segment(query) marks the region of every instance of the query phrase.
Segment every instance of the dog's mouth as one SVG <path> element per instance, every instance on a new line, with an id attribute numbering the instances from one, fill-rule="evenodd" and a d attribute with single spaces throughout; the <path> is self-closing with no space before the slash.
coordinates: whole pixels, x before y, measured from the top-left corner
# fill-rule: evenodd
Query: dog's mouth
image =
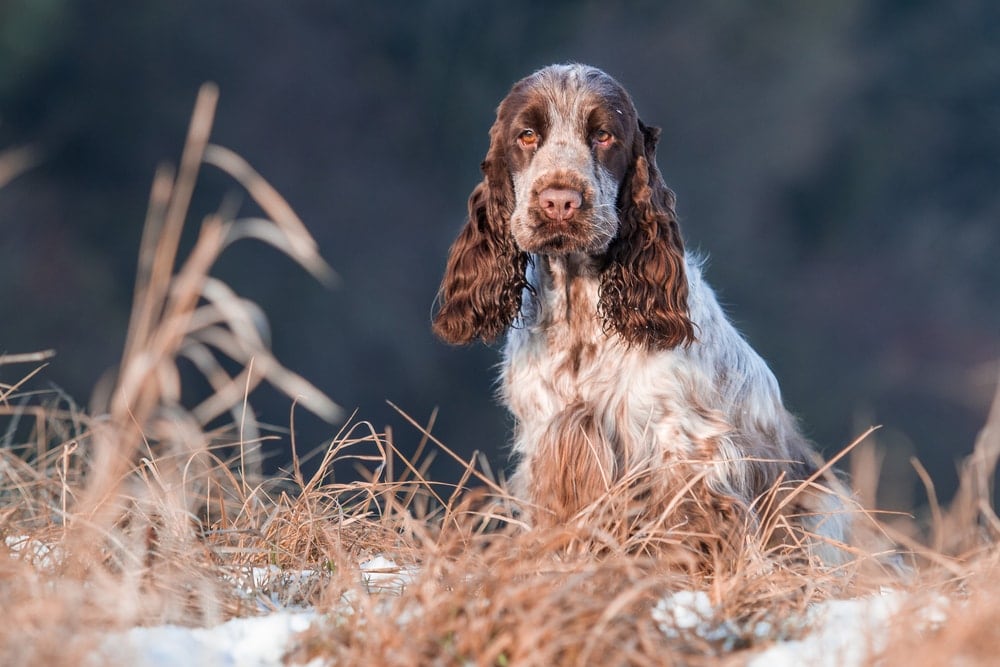
<path id="1" fill-rule="evenodd" d="M 581 252 L 588 252 L 592 250 L 594 245 L 594 238 L 572 225 L 550 223 L 542 226 L 536 227 L 522 245 L 524 251 L 548 255 L 562 255 Z"/>
<path id="2" fill-rule="evenodd" d="M 560 255 L 588 250 L 594 245 L 593 224 L 590 219 L 588 210 L 582 209 L 572 220 L 554 220 L 548 219 L 537 210 L 531 211 L 532 224 L 528 251 L 551 255 Z"/>

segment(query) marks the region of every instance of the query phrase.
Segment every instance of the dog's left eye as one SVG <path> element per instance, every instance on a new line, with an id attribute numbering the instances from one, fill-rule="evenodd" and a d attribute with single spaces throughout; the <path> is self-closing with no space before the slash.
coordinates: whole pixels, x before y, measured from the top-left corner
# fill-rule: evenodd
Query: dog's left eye
<path id="1" fill-rule="evenodd" d="M 601 129 L 594 132 L 592 136 L 594 143 L 600 146 L 605 147 L 611 144 L 614 138 L 612 134 L 606 130 Z"/>

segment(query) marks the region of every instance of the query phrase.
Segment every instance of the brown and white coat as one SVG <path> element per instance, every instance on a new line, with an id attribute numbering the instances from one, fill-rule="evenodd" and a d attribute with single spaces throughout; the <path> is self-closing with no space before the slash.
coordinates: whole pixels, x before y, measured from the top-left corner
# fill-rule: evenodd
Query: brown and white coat
<path id="1" fill-rule="evenodd" d="M 517 420 L 513 446 L 518 462 L 513 484 L 537 523 L 568 520 L 602 498 L 618 481 L 646 470 L 665 498 L 701 475 L 709 511 L 736 511 L 743 518 L 760 513 L 759 499 L 778 484 L 795 485 L 816 472 L 818 458 L 783 405 L 775 375 L 727 319 L 703 277 L 700 261 L 685 253 L 674 210 L 675 199 L 658 172 L 654 151 L 660 131 L 642 123 L 626 90 L 599 69 L 576 64 L 547 67 L 518 82 L 499 106 L 481 181 L 469 199 L 469 219 L 450 252 L 434 324 L 435 333 L 448 342 L 490 341 L 507 332 L 499 393 Z M 785 510 L 804 530 L 822 535 L 816 543 L 827 560 L 837 560 L 837 551 L 821 545 L 845 540 L 848 522 L 836 480 L 826 474 Z"/>

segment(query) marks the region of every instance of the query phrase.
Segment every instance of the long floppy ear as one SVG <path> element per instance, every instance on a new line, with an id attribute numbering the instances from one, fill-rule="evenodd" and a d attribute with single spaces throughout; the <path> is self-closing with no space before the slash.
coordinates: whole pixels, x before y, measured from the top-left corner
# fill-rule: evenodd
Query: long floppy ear
<path id="1" fill-rule="evenodd" d="M 438 294 L 439 308 L 433 323 L 433 331 L 445 341 L 454 344 L 466 344 L 478 338 L 491 343 L 512 324 L 520 309 L 523 290 L 527 284 L 525 273 L 528 255 L 518 249 L 510 232 L 509 220 L 513 209 L 513 188 L 505 162 L 492 147 L 482 167 L 485 177 L 470 195 L 468 220 L 451 248 L 444 277 Z"/>
<path id="2" fill-rule="evenodd" d="M 667 349 L 694 342 L 694 326 L 688 316 L 688 288 L 684 265 L 684 250 L 674 210 L 675 197 L 662 180 L 655 163 L 655 147 L 661 131 L 640 122 L 633 150 L 634 158 L 619 192 L 620 227 L 618 236 L 608 250 L 607 261 L 602 273 L 599 306 L 607 327 L 616 332 L 629 344 L 640 345 L 649 349 Z"/>

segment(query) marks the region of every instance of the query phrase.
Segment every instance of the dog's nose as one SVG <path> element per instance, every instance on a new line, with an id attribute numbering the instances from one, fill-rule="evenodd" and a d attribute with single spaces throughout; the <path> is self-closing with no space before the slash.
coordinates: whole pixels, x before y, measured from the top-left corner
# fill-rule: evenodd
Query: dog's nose
<path id="1" fill-rule="evenodd" d="M 546 217 L 553 221 L 567 221 L 573 218 L 576 212 L 582 205 L 582 194 L 576 190 L 565 188 L 546 188 L 539 193 L 538 197 L 539 205 Z"/>

